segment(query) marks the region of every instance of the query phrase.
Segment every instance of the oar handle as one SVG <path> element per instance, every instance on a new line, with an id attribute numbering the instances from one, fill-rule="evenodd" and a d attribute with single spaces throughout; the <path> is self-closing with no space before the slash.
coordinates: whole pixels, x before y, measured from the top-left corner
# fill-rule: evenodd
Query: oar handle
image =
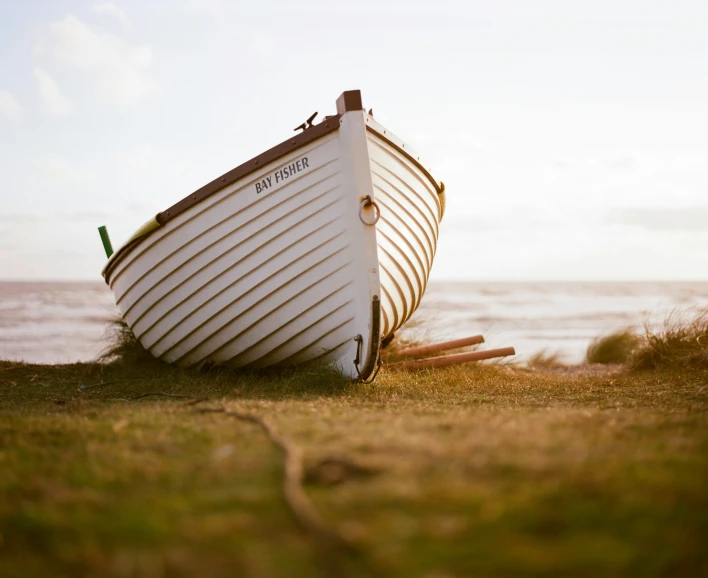
<path id="1" fill-rule="evenodd" d="M 396 352 L 399 356 L 408 356 L 412 357 L 431 354 L 443 351 L 447 351 L 471 345 L 481 344 L 485 341 L 482 335 L 476 335 L 446 342 L 445 342 L 423 346 L 407 348 Z"/>
<path id="2" fill-rule="evenodd" d="M 478 361 L 506 356 L 515 355 L 515 351 L 513 347 L 504 348 L 473 352 L 463 353 L 408 361 L 390 364 L 386 364 L 386 368 L 403 369 L 422 369 L 464 363 L 474 361 Z"/>

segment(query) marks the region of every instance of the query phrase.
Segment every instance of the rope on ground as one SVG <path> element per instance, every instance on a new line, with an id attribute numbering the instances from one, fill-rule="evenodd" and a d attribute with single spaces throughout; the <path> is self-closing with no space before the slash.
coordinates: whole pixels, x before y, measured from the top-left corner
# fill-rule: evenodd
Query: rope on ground
<path id="1" fill-rule="evenodd" d="M 273 444 L 277 446 L 284 454 L 284 474 L 281 488 L 287 506 L 298 524 L 314 541 L 321 553 L 325 576 L 335 578 L 346 578 L 349 574 L 342 562 L 341 554 L 358 555 L 358 549 L 348 540 L 337 531 L 328 527 L 318 513 L 309 499 L 303 487 L 305 472 L 302 450 L 290 440 L 284 436 L 269 422 L 260 416 L 237 409 L 229 409 L 224 405 L 220 408 L 209 408 L 197 409 L 197 413 L 221 413 L 236 419 L 253 423 L 263 429 Z M 131 401 L 153 396 L 186 399 L 190 400 L 185 405 L 196 404 L 209 399 L 180 394 L 170 394 L 162 392 L 148 392 L 131 398 Z M 371 569 L 371 576 L 379 574 Z"/>
<path id="2" fill-rule="evenodd" d="M 115 383 L 115 381 L 108 381 L 104 382 L 90 385 L 80 385 L 78 388 L 79 391 L 83 391 L 89 389 L 101 387 L 109 385 Z"/>
<path id="3" fill-rule="evenodd" d="M 221 408 L 205 408 L 196 411 L 203 413 L 222 413 L 237 419 L 255 424 L 265 431 L 269 438 L 284 454 L 284 475 L 282 485 L 282 491 L 287 505 L 299 525 L 319 543 L 317 544 L 328 550 L 333 548 L 353 552 L 356 548 L 338 532 L 328 527 L 315 509 L 308 497 L 303 487 L 304 475 L 303 454 L 300 448 L 287 438 L 282 435 L 272 424 L 260 416 L 238 409 L 230 409 L 225 406 Z"/>
<path id="4" fill-rule="evenodd" d="M 188 395 L 180 394 L 170 394 L 162 392 L 148 392 L 131 398 L 131 400 L 138 400 L 144 398 L 153 396 L 162 397 L 185 399 L 191 400 L 185 405 L 190 405 L 199 403 L 206 400 L 207 402 L 208 398 L 202 397 L 197 397 Z"/>

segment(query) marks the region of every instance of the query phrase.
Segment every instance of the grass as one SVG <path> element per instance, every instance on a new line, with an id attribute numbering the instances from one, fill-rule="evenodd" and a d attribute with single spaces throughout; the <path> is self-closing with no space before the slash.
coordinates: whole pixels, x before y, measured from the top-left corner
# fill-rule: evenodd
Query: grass
<path id="1" fill-rule="evenodd" d="M 665 320 L 660 329 L 654 330 L 647 324 L 645 328 L 642 343 L 631 359 L 632 366 L 637 369 L 653 369 L 661 367 L 673 368 L 698 367 L 708 369 L 708 310 L 674 310 Z"/>
<path id="2" fill-rule="evenodd" d="M 545 349 L 531 356 L 527 361 L 527 365 L 532 368 L 553 369 L 567 367 L 563 362 L 561 353 L 557 352 L 548 352 Z"/>
<path id="3" fill-rule="evenodd" d="M 647 321 L 643 334 L 637 334 L 631 327 L 593 340 L 586 353 L 587 363 L 608 364 L 623 364 L 635 370 L 649 370 L 662 368 L 671 369 L 708 369 L 708 310 L 692 309 L 683 310 L 677 309 L 669 313 L 660 327 L 655 330 Z M 544 362 L 543 353 L 536 356 Z"/>
<path id="4" fill-rule="evenodd" d="M 144 349 L 126 323 L 121 317 L 116 317 L 109 321 L 104 334 L 104 341 L 109 344 L 104 351 L 99 355 L 98 361 L 104 363 L 108 363 L 112 362 L 117 363 L 127 364 L 143 362 L 151 363 L 152 359 L 150 354 Z"/>
<path id="5" fill-rule="evenodd" d="M 642 338 L 630 329 L 624 329 L 596 339 L 591 343 L 587 350 L 586 359 L 587 363 L 612 364 L 619 364 L 628 362 L 634 353 L 642 344 Z"/>
<path id="6" fill-rule="evenodd" d="M 612 370 L 588 373 L 576 368 L 550 371 L 499 365 L 474 364 L 413 373 L 385 369 L 373 385 L 356 385 L 316 366 L 275 372 L 240 373 L 218 368 L 191 371 L 168 367 L 145 356 L 127 339 L 112 362 L 50 366 L 0 362 L 0 576 L 150 577 L 155 576 L 411 576 L 415 577 L 572 575 L 577 576 L 695 576 L 708 573 L 708 492 L 708 373 L 702 365 L 673 364 L 650 371 Z M 263 416 L 304 452 L 306 492 L 325 523 L 355 546 L 332 561 L 297 525 L 280 494 L 283 456 L 258 427 L 217 414 L 198 413 L 199 409 L 225 406 Z M 197 406 L 178 399 L 136 396 L 152 391 L 210 398 Z"/>

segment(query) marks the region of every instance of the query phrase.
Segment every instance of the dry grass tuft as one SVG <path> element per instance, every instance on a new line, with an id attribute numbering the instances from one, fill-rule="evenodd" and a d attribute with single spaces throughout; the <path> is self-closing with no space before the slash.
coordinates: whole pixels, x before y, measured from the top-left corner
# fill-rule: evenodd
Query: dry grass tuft
<path id="1" fill-rule="evenodd" d="M 586 360 L 588 363 L 611 364 L 625 363 L 630 360 L 633 353 L 639 348 L 642 343 L 642 338 L 630 329 L 624 329 L 596 339 L 589 346 L 586 353 Z"/>
<path id="2" fill-rule="evenodd" d="M 549 352 L 546 350 L 541 350 L 529 358 L 526 364 L 530 367 L 537 368 L 549 369 L 566 367 L 566 364 L 562 360 L 562 356 L 560 352 Z"/>
<path id="3" fill-rule="evenodd" d="M 708 369 L 708 309 L 700 310 L 693 309 L 683 310 L 676 310 L 670 313 L 665 320 L 662 328 L 655 331 L 646 323 L 642 343 L 632 356 L 630 362 L 633 369 L 679 368 L 695 368 Z"/>
<path id="4" fill-rule="evenodd" d="M 110 363 L 130 363 L 150 361 L 154 361 L 154 358 L 146 351 L 122 318 L 118 317 L 110 321 L 106 328 L 104 338 L 109 344 L 103 352 L 98 356 L 98 361 Z"/>

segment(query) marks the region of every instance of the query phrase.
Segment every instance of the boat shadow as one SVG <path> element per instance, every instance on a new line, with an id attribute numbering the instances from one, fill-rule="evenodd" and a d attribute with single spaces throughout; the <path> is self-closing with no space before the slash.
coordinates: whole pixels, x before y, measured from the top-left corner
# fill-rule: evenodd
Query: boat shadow
<path id="1" fill-rule="evenodd" d="M 270 367 L 265 369 L 243 368 L 239 369 L 216 365 L 206 360 L 196 367 L 182 368 L 169 365 L 153 357 L 138 341 L 122 319 L 115 319 L 107 326 L 105 338 L 109 345 L 96 361 L 102 379 L 122 383 L 134 393 L 142 389 L 170 394 L 191 395 L 197 398 L 259 400 L 287 400 L 345 396 L 352 393 L 357 384 L 322 361 L 318 361 L 286 367 Z"/>
<path id="2" fill-rule="evenodd" d="M 280 368 L 254 369 L 250 368 L 238 369 L 222 366 L 204 364 L 196 368 L 179 368 L 166 364 L 147 355 L 139 356 L 132 355 L 125 358 L 115 359 L 104 365 L 101 371 L 101 379 L 121 383 L 134 395 L 143 391 L 156 391 L 177 395 L 186 395 L 213 400 L 303 400 L 341 397 L 351 395 L 361 385 L 343 376 L 334 368 L 316 363 Z"/>

